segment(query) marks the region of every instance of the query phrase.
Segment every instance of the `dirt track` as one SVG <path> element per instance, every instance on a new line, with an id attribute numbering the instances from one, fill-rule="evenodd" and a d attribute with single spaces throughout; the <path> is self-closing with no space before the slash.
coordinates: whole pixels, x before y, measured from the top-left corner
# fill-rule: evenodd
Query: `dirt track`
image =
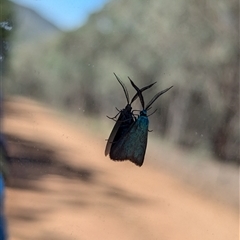
<path id="1" fill-rule="evenodd" d="M 8 137 L 10 153 L 13 160 L 6 202 L 10 239 L 38 240 L 49 239 L 55 240 L 70 239 L 97 239 L 126 240 L 130 239 L 151 240 L 239 240 L 239 224 L 238 212 L 236 208 L 208 197 L 163 168 L 157 168 L 151 162 L 148 153 L 143 167 L 139 168 L 129 162 L 117 163 L 108 159 L 103 154 L 105 143 L 100 137 L 95 137 L 82 128 L 68 124 L 56 114 L 35 102 L 19 98 L 6 103 L 4 130 Z"/>

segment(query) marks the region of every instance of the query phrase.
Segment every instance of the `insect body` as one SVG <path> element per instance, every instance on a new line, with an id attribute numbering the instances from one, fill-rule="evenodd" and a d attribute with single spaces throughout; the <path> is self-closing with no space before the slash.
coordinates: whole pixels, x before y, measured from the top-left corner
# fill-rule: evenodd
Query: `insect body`
<path id="1" fill-rule="evenodd" d="M 153 86 L 156 83 L 153 83 L 147 86 L 140 89 L 138 87 L 138 92 L 134 96 L 130 102 L 128 92 L 125 86 L 115 73 L 114 74 L 115 76 L 118 81 L 122 87 L 124 91 L 127 100 L 127 104 L 125 108 L 119 111 L 119 116 L 113 128 L 108 140 L 105 150 L 105 155 L 109 154 L 111 159 L 116 160 L 110 156 L 112 156 L 111 152 L 114 147 L 118 142 L 127 132 L 130 126 L 134 123 L 135 119 L 134 114 L 133 114 L 131 105 L 139 96 L 139 94 Z"/>
<path id="2" fill-rule="evenodd" d="M 133 121 L 126 134 L 122 136 L 116 144 L 112 146 L 110 157 L 115 160 L 121 161 L 125 160 L 129 160 L 139 166 L 142 166 L 144 159 L 146 150 L 148 135 L 148 130 L 149 122 L 147 112 L 151 107 L 151 106 L 156 100 L 160 96 L 172 88 L 172 87 L 166 89 L 156 94 L 147 105 L 145 108 L 144 104 L 144 100 L 141 91 L 130 79 L 132 85 L 136 90 L 141 102 L 143 110 L 140 113 L 137 119 Z"/>

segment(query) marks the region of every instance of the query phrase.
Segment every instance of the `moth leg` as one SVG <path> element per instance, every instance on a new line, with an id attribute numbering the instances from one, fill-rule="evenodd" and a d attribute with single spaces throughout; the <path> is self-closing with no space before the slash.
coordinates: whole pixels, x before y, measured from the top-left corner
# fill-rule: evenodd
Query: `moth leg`
<path id="1" fill-rule="evenodd" d="M 120 111 L 116 114 L 117 115 L 113 117 L 105 116 L 108 118 L 112 120 L 117 121 L 115 120 L 116 118 L 120 113 Z M 118 109 L 117 108 L 117 110 L 118 110 Z"/>
<path id="2" fill-rule="evenodd" d="M 131 118 L 126 118 L 128 119 L 120 120 L 116 120 L 122 123 L 129 121 Z"/>
<path id="3" fill-rule="evenodd" d="M 140 112 L 142 110 L 133 110 L 132 112 L 134 115 L 134 112 Z"/>
<path id="4" fill-rule="evenodd" d="M 106 117 L 116 122 L 117 120 L 116 121 L 115 117 L 111 117 L 107 116 Z"/>
<path id="5" fill-rule="evenodd" d="M 155 114 L 158 109 L 155 109 L 152 113 L 148 115 L 148 117 L 154 114 L 154 112 Z"/>

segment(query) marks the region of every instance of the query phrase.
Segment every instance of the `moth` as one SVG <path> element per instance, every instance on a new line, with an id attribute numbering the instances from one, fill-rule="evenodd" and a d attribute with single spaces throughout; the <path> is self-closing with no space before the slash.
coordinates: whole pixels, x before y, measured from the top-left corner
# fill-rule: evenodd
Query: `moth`
<path id="1" fill-rule="evenodd" d="M 119 113 L 113 118 L 109 118 L 114 120 L 117 116 L 118 114 L 119 116 L 111 132 L 106 145 L 105 151 L 105 155 L 106 157 L 109 153 L 111 159 L 115 160 L 112 156 L 112 150 L 117 143 L 118 145 L 119 140 L 126 134 L 129 128 L 135 120 L 134 114 L 133 113 L 131 104 L 139 97 L 139 94 L 153 86 L 156 82 L 149 85 L 140 89 L 138 87 L 138 91 L 130 101 L 128 92 L 126 87 L 123 83 L 117 76 L 114 72 L 115 77 L 122 87 L 127 101 L 127 104 L 125 108 L 119 111 Z"/>
<path id="2" fill-rule="evenodd" d="M 146 151 L 148 136 L 148 131 L 149 121 L 148 117 L 147 112 L 151 107 L 152 104 L 163 94 L 170 90 L 173 86 L 170 87 L 158 93 L 151 99 L 149 103 L 145 107 L 144 99 L 142 95 L 142 91 L 135 85 L 131 79 L 130 80 L 132 85 L 136 90 L 140 100 L 142 107 L 142 109 L 137 119 L 131 123 L 127 131 L 117 142 L 117 143 L 112 146 L 110 154 L 110 158 L 118 161 L 129 160 L 138 166 L 142 166 L 144 159 Z"/>

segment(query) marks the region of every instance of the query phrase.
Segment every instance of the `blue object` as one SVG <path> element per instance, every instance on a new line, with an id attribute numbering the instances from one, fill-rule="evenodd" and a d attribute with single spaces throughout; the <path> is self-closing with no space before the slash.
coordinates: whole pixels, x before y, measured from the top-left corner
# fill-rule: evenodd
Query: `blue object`
<path id="1" fill-rule="evenodd" d="M 6 240 L 7 238 L 6 227 L 6 223 L 4 213 L 4 187 L 5 189 L 3 176 L 0 172 L 0 240 Z"/>
<path id="2" fill-rule="evenodd" d="M 4 177 L 6 174 L 6 172 L 4 170 L 6 166 L 5 165 L 7 164 L 8 158 L 6 147 L 6 140 L 3 134 L 1 132 L 0 135 L 0 176 L 0 240 L 6 240 L 7 238 L 6 222 L 4 210 L 4 202 L 5 186 Z"/>
<path id="3" fill-rule="evenodd" d="M 151 106 L 157 99 L 159 97 L 166 92 L 172 88 L 172 87 L 166 89 L 156 94 L 147 105 L 145 108 L 145 106 L 143 97 L 140 89 L 135 85 L 131 79 L 130 80 L 132 85 L 136 90 L 141 102 L 143 110 L 140 113 L 139 117 L 132 123 L 127 132 L 114 146 L 113 144 L 110 154 L 110 159 L 121 161 L 126 160 L 130 160 L 138 166 L 142 166 L 144 159 L 146 150 L 148 135 L 148 130 L 149 122 L 147 112 L 151 107 Z"/>
<path id="4" fill-rule="evenodd" d="M 106 145 L 105 152 L 106 157 L 110 152 L 110 157 L 111 155 L 111 150 L 114 146 L 114 145 L 118 143 L 119 139 L 121 139 L 127 132 L 129 128 L 135 120 L 131 105 L 139 96 L 139 95 L 138 91 L 134 96 L 130 103 L 129 96 L 126 86 L 123 83 L 117 76 L 114 72 L 115 77 L 118 81 L 122 87 L 125 94 L 127 100 L 127 104 L 125 108 L 119 111 L 118 116 L 119 114 L 119 116 L 112 130 Z M 146 90 L 153 86 L 156 82 L 137 90 L 141 93 Z M 115 117 L 114 118 L 110 118 L 110 119 L 114 119 Z"/>

